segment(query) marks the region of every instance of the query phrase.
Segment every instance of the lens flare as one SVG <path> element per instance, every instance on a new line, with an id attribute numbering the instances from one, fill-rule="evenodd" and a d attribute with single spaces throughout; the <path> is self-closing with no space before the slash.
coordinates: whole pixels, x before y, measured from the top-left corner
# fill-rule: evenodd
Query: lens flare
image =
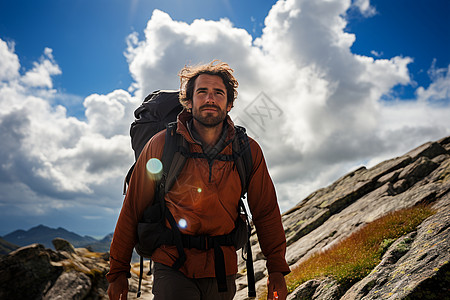
<path id="1" fill-rule="evenodd" d="M 202 191 L 203 190 L 199 187 L 197 190 L 198 193 L 201 193 Z"/>
<path id="2" fill-rule="evenodd" d="M 183 229 L 187 227 L 187 222 L 186 220 L 182 218 L 182 220 L 181 218 L 178 222 L 179 227 Z"/>
<path id="3" fill-rule="evenodd" d="M 158 159 L 156 158 L 152 158 L 147 162 L 146 167 L 148 172 L 154 175 L 157 175 L 161 173 L 163 168 L 162 162 Z"/>

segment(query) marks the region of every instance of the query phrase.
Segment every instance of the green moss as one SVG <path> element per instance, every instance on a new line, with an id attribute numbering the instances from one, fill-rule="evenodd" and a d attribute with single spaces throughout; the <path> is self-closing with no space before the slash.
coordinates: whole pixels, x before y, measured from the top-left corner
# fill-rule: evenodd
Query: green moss
<path id="1" fill-rule="evenodd" d="M 401 254 L 408 252 L 410 248 L 409 243 L 410 245 L 411 239 L 406 239 L 402 241 L 397 245 L 396 249 L 398 253 L 403 253 Z"/>
<path id="2" fill-rule="evenodd" d="M 295 226 L 299 226 L 307 221 L 304 220 L 302 220 L 298 221 L 295 225 Z"/>
<path id="3" fill-rule="evenodd" d="M 321 203 L 320 208 L 325 208 L 329 206 L 329 202 L 330 201 L 326 200 L 325 201 Z"/>
<path id="4" fill-rule="evenodd" d="M 380 244 L 379 251 L 379 252 L 382 256 L 387 250 L 396 240 L 397 239 L 384 239 L 382 243 Z"/>

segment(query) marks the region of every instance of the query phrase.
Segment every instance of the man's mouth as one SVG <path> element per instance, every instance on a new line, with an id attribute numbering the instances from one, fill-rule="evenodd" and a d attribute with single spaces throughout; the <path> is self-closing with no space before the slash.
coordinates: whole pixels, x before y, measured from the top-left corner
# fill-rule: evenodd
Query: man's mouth
<path id="1" fill-rule="evenodd" d="M 212 112 L 217 112 L 218 110 L 218 108 L 216 107 L 210 106 L 205 107 L 201 108 L 201 111 Z"/>

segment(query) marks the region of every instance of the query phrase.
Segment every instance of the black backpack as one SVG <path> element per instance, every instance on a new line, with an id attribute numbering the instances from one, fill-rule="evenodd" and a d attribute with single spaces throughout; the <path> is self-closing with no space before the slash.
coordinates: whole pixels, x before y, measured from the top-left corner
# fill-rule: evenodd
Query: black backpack
<path id="1" fill-rule="evenodd" d="M 236 136 L 232 145 L 233 155 L 219 155 L 215 159 L 234 162 L 241 179 L 242 193 L 238 209 L 238 217 L 235 223 L 235 229 L 229 234 L 215 237 L 203 236 L 190 236 L 181 233 L 172 215 L 165 205 L 164 195 L 169 191 L 188 158 L 207 158 L 201 153 L 190 153 L 188 144 L 182 136 L 176 133 L 176 117 L 183 110 L 178 98 L 178 91 L 164 91 L 158 90 L 148 95 L 140 107 L 136 109 L 135 114 L 136 120 L 131 124 L 130 133 L 136 160 L 150 137 L 167 127 L 166 138 L 162 159 L 163 169 L 161 178 L 157 184 L 155 198 L 152 205 L 145 210 L 144 215 L 138 226 L 138 242 L 135 248 L 141 258 L 138 297 L 140 296 L 140 289 L 143 271 L 143 257 L 149 258 L 155 249 L 162 245 L 176 245 L 179 257 L 172 267 L 177 270 L 182 266 L 186 258 L 183 248 L 214 249 L 216 277 L 218 282 L 219 291 L 226 291 L 226 281 L 225 268 L 221 246 L 235 246 L 237 250 L 243 248 L 242 254 L 247 264 L 248 292 L 249 297 L 256 297 L 254 274 L 250 240 L 251 227 L 243 201 L 249 183 L 252 166 L 252 159 L 247 135 L 243 127 L 235 126 Z M 134 168 L 134 164 L 127 174 L 124 186 L 124 194 Z M 165 223 L 166 218 L 173 229 L 166 228 Z M 244 252 L 248 253 L 245 259 Z"/>
<path id="2" fill-rule="evenodd" d="M 131 144 L 135 155 L 135 160 L 136 162 L 142 150 L 150 138 L 157 133 L 166 128 L 166 125 L 172 122 L 175 122 L 178 114 L 182 111 L 183 107 L 179 101 L 178 91 L 168 90 L 158 90 L 151 93 L 146 97 L 141 105 L 134 111 L 135 120 L 130 127 Z M 124 184 L 123 194 L 125 195 L 126 191 L 126 187 L 128 184 L 135 165 L 134 163 L 127 173 Z"/>

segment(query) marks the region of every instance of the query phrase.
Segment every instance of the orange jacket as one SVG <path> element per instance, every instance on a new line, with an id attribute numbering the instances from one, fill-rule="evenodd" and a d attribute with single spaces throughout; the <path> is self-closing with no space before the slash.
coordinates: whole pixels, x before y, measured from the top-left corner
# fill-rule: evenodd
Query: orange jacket
<path id="1" fill-rule="evenodd" d="M 166 204 L 177 222 L 183 218 L 187 227 L 179 229 L 184 233 L 194 235 L 224 235 L 233 230 L 237 216 L 237 208 L 241 192 L 241 185 L 239 175 L 232 162 L 214 161 L 211 168 L 205 158 L 188 159 L 172 188 L 165 196 Z M 155 182 L 145 168 L 147 161 L 152 158 L 161 159 L 165 140 L 165 130 L 152 137 L 143 150 L 136 164 L 116 227 L 110 249 L 110 271 L 107 275 L 108 282 L 113 282 L 120 274 L 129 273 L 132 253 L 137 240 L 137 225 L 146 207 L 153 202 L 155 187 Z M 247 193 L 247 199 L 262 250 L 267 259 L 267 266 L 269 273 L 275 272 L 290 273 L 289 268 L 285 260 L 286 241 L 275 191 L 260 147 L 253 139 L 249 138 L 253 162 L 252 176 Z M 215 277 L 214 264 L 214 250 L 185 249 L 187 260 L 180 269 L 187 277 L 196 278 Z M 156 262 L 171 266 L 179 255 L 175 246 L 162 246 L 153 252 L 152 259 Z M 177 131 L 189 142 L 191 152 L 202 152 L 202 146 L 194 142 L 187 129 L 186 122 L 192 116 L 184 111 L 178 118 Z M 221 246 L 224 253 L 226 274 L 229 275 L 237 273 L 237 255 L 234 246 Z M 227 141 L 234 137 L 234 125 L 229 117 L 227 117 L 228 127 Z M 221 153 L 228 155 L 232 154 L 231 142 Z"/>

